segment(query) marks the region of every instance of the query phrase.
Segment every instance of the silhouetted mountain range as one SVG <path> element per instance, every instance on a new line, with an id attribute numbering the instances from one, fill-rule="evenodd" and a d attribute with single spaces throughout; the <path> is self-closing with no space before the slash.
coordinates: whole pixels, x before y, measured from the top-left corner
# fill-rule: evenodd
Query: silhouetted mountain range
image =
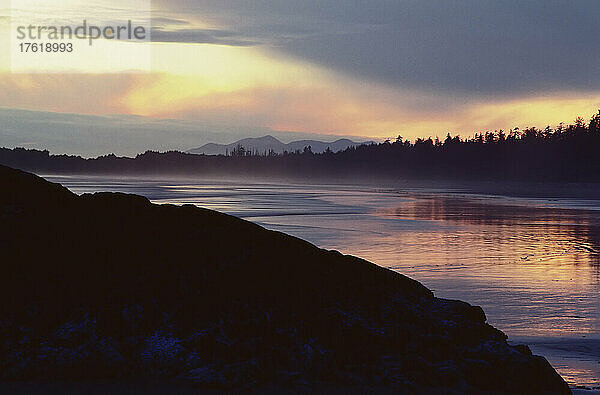
<path id="1" fill-rule="evenodd" d="M 580 118 L 572 125 L 541 129 L 533 128 L 478 133 L 474 137 L 466 139 L 448 134 L 445 139 L 420 138 L 413 142 L 406 141 L 400 136 L 394 141 L 349 147 L 343 151 L 316 153 L 308 146 L 301 150 L 282 154 L 253 152 L 240 146 L 225 155 L 199 155 L 172 151 L 161 153 L 149 151 L 132 158 L 109 155 L 92 159 L 63 155 L 50 155 L 48 151 L 0 148 L 0 164 L 38 173 L 146 175 L 167 175 L 223 177 L 296 178 L 305 180 L 348 181 L 383 179 L 391 180 L 408 179 L 522 181 L 600 182 L 600 112 L 587 123 Z"/>
<path id="2" fill-rule="evenodd" d="M 177 377 L 202 389 L 256 390 L 316 392 L 323 386 L 340 392 L 439 393 L 571 393 L 567 385 L 543 357 L 532 356 L 527 346 L 509 346 L 503 333 L 488 325 L 483 311 L 466 303 L 435 298 L 429 290 L 414 280 L 354 257 L 323 250 L 297 238 L 269 230 L 237 218 L 192 206 L 154 205 L 141 196 L 105 193 L 77 196 L 61 186 L 23 172 L 0 166 L 0 263 L 0 376 L 2 381 L 48 379 L 53 381 L 139 377 Z"/>
<path id="3" fill-rule="evenodd" d="M 342 151 L 350 147 L 373 143 L 371 142 L 355 142 L 348 139 L 340 139 L 333 142 L 326 142 L 314 140 L 306 140 L 294 141 L 286 144 L 272 136 L 268 135 L 263 137 L 253 138 L 245 138 L 230 144 L 220 144 L 210 143 L 198 148 L 191 149 L 186 152 L 194 154 L 219 155 L 225 155 L 235 152 L 241 148 L 251 153 L 264 154 L 274 153 L 281 154 L 286 151 L 289 152 L 302 151 L 306 147 L 311 147 L 311 150 L 316 153 L 323 153 L 328 149 L 334 152 Z"/>

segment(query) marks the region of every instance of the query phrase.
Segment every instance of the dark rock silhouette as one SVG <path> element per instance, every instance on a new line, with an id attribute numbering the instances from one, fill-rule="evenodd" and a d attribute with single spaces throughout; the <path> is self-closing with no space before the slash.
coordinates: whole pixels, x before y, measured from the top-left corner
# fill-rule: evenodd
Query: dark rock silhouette
<path id="1" fill-rule="evenodd" d="M 483 310 L 463 302 L 438 299 L 420 283 L 357 258 L 318 248 L 306 242 L 233 217 L 192 206 L 154 205 L 140 196 L 104 193 L 79 196 L 31 174 L 0 166 L 0 312 L 0 376 L 3 380 L 120 378 L 160 376 L 177 377 L 202 389 L 321 388 L 357 388 L 404 393 L 476 393 L 571 393 L 567 385 L 543 357 L 532 356 L 527 347 L 509 347 L 504 334 L 487 324 Z"/>

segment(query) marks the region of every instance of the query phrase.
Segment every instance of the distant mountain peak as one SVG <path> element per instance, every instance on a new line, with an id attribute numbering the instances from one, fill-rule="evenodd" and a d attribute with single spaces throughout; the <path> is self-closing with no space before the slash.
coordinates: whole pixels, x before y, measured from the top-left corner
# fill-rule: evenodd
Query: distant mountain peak
<path id="1" fill-rule="evenodd" d="M 272 135 L 266 135 L 261 137 L 251 137 L 242 139 L 229 144 L 208 143 L 200 147 L 188 150 L 188 153 L 196 154 L 217 155 L 224 155 L 239 146 L 243 146 L 247 150 L 260 153 L 267 153 L 271 151 L 278 153 L 282 153 L 285 151 L 292 152 L 298 150 L 302 150 L 309 145 L 314 153 L 320 153 L 325 152 L 328 148 L 334 152 L 342 151 L 352 146 L 356 146 L 371 143 L 369 142 L 355 142 L 346 138 L 342 138 L 332 142 L 327 142 L 316 140 L 301 140 L 284 143 Z"/>
<path id="2" fill-rule="evenodd" d="M 280 140 L 275 137 L 271 135 L 265 135 L 265 136 L 254 138 L 255 140 L 270 141 L 279 143 L 283 143 Z M 250 139 L 252 139 L 251 137 Z"/>

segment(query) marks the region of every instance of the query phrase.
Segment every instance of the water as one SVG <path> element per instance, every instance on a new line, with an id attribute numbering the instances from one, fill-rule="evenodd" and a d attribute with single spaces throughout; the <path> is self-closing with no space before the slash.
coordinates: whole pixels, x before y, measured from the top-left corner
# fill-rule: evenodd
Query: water
<path id="1" fill-rule="evenodd" d="M 365 185 L 344 186 L 273 184 L 244 182 L 176 181 L 112 179 L 93 177 L 47 177 L 79 193 L 102 191 L 119 191 L 144 195 L 156 203 L 193 204 L 228 213 L 307 240 L 321 247 L 355 255 L 419 280 L 439 297 L 464 300 L 483 307 L 491 324 L 507 333 L 511 342 L 529 344 L 534 352 L 545 356 L 570 384 L 600 389 L 600 201 L 592 188 L 574 199 L 569 186 L 556 187 L 550 194 L 559 198 L 543 199 L 539 195 L 520 187 L 520 198 L 508 188 L 482 194 L 482 187 L 443 187 L 397 185 L 384 188 Z"/>

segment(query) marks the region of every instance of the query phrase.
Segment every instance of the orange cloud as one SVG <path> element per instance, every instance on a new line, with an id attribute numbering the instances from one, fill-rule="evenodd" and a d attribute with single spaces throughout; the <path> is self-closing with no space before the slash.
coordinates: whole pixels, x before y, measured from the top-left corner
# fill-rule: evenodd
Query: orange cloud
<path id="1" fill-rule="evenodd" d="M 361 84 L 344 78 L 322 76 L 314 80 L 305 79 L 296 85 L 289 81 L 258 81 L 247 86 L 210 81 L 201 76 L 190 74 L 171 74 L 162 72 L 143 75 L 127 74 L 42 74 L 22 75 L 0 74 L 0 106 L 38 110 L 88 114 L 124 114 L 141 115 L 156 118 L 179 118 L 242 127 L 264 127 L 281 131 L 362 136 L 377 138 L 392 138 L 399 134 L 409 139 L 431 136 L 443 136 L 448 132 L 469 135 L 479 131 L 517 127 L 555 125 L 562 121 L 569 122 L 579 116 L 590 117 L 600 106 L 600 94 L 558 93 L 541 97 L 529 97 L 452 103 L 452 98 L 432 96 L 417 92 L 391 90 L 381 86 Z"/>
<path id="2" fill-rule="evenodd" d="M 36 110 L 88 114 L 102 114 L 121 113 L 123 109 L 119 98 L 136 84 L 136 76 L 131 74 L 13 74 L 5 73 L 0 75 L 0 106 Z"/>

